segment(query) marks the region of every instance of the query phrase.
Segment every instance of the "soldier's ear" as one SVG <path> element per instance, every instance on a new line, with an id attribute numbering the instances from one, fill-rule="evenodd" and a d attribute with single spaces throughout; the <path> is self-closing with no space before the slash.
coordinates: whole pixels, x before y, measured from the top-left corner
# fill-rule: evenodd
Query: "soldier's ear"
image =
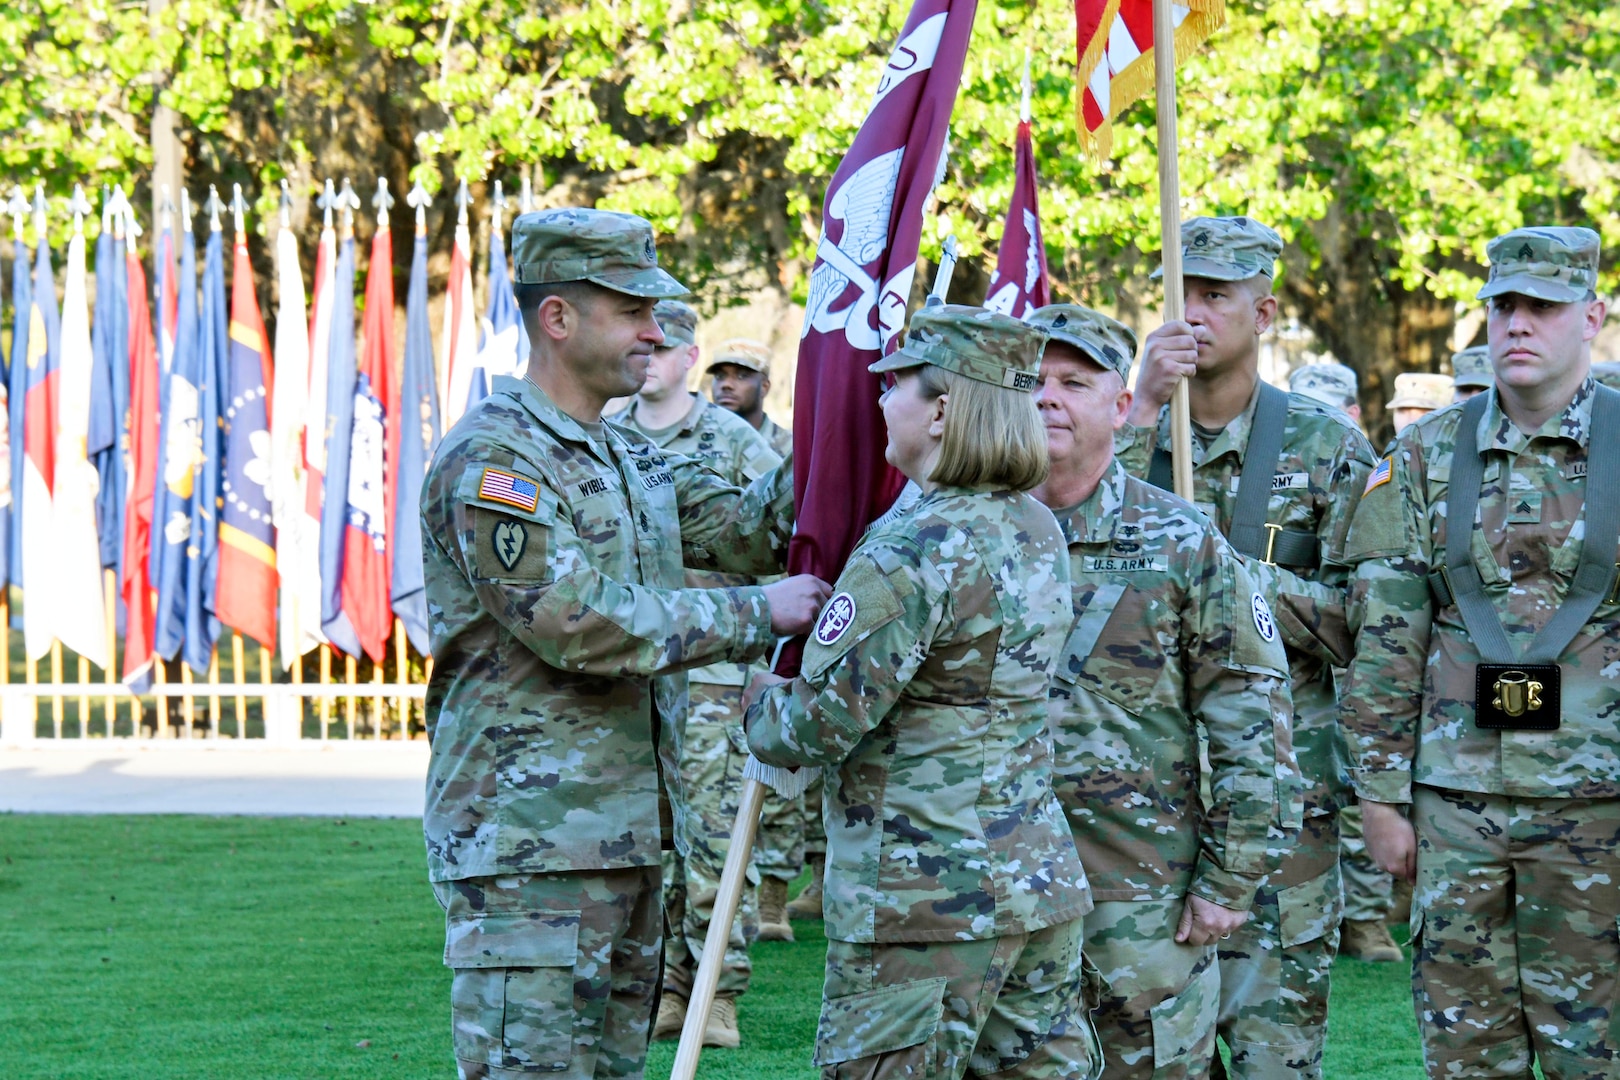
<path id="1" fill-rule="evenodd" d="M 533 311 L 534 326 L 528 327 L 531 337 L 542 336 L 555 341 L 562 341 L 568 338 L 577 324 L 578 314 L 574 306 L 562 297 L 554 294 L 546 297 Z"/>
<path id="2" fill-rule="evenodd" d="M 1582 340 L 1588 342 L 1594 339 L 1601 330 L 1605 322 L 1608 307 L 1603 299 L 1593 299 L 1587 303 L 1585 319 L 1583 327 Z"/>
<path id="3" fill-rule="evenodd" d="M 1256 336 L 1263 335 L 1271 326 L 1275 320 L 1278 308 L 1277 300 L 1274 294 L 1268 292 L 1255 298 L 1255 330 Z"/>
<path id="4" fill-rule="evenodd" d="M 931 438 L 942 439 L 944 431 L 944 421 L 945 415 L 948 410 L 949 393 L 938 395 L 933 403 L 929 415 L 929 422 L 928 432 Z"/>

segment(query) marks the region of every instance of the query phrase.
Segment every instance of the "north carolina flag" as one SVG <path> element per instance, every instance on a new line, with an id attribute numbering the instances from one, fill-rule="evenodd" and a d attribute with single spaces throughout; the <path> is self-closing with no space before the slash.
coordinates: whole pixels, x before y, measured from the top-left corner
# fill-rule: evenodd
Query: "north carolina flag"
<path id="1" fill-rule="evenodd" d="M 219 527 L 219 572 L 216 613 L 221 623 L 272 649 L 275 644 L 277 578 L 275 542 L 269 486 L 271 478 L 270 394 L 272 362 L 257 301 L 244 232 L 235 233 L 229 330 L 229 380 L 225 391 L 224 432 L 223 506 Z"/>
<path id="2" fill-rule="evenodd" d="M 346 228 L 337 260 L 331 313 L 323 428 L 326 434 L 322 505 L 320 509 L 320 616 L 322 632 L 333 645 L 348 656 L 358 657 L 362 648 L 342 603 L 342 581 L 348 513 L 350 446 L 355 418 L 355 388 L 357 377 L 354 288 L 354 241 L 352 232 Z"/>
<path id="3" fill-rule="evenodd" d="M 97 530 L 98 474 L 87 453 L 94 362 L 87 294 L 86 241 L 79 221 L 69 245 L 64 287 L 51 525 L 52 537 L 47 547 L 45 592 L 35 588 L 30 594 L 35 605 L 45 598 L 54 634 L 65 646 L 100 668 L 109 664 L 101 551 Z"/>
<path id="4" fill-rule="evenodd" d="M 289 224 L 282 224 L 277 239 L 278 306 L 275 345 L 276 371 L 272 395 L 271 424 L 272 517 L 275 528 L 279 603 L 279 654 L 284 668 L 325 640 L 319 633 L 319 521 L 307 512 L 307 486 L 311 481 L 305 465 L 305 438 L 319 440 L 320 432 L 305 432 L 309 418 L 311 341 L 307 335 L 305 290 L 298 258 L 297 239 Z"/>
<path id="5" fill-rule="evenodd" d="M 408 288 L 402 383 L 398 398 L 389 415 L 389 464 L 395 472 L 391 593 L 393 611 L 404 627 L 411 644 L 422 655 L 428 655 L 430 643 L 425 599 L 420 522 L 420 491 L 427 465 L 440 442 L 439 413 L 428 312 L 427 245 L 425 227 L 419 226 L 415 238 L 411 274 Z"/>
<path id="6" fill-rule="evenodd" d="M 131 391 L 130 421 L 130 492 L 125 505 L 121 589 L 127 615 L 122 679 L 138 694 L 150 685 L 154 643 L 154 619 L 156 596 L 149 570 L 157 470 L 159 430 L 158 417 L 159 373 L 151 320 L 145 292 L 147 286 L 144 271 L 131 242 L 127 255 L 129 351 L 127 361 Z"/>
<path id="7" fill-rule="evenodd" d="M 474 309 L 470 266 L 470 236 L 467 225 L 463 221 L 456 229 L 443 318 L 441 357 L 443 384 L 440 394 L 446 429 L 453 427 L 469 406 L 477 360 L 477 316 Z"/>
<path id="8" fill-rule="evenodd" d="M 391 233 L 385 217 L 374 237 L 368 269 L 362 353 L 354 385 L 347 483 L 347 516 L 342 567 L 341 605 L 359 645 L 374 662 L 382 662 L 392 621 L 390 598 L 391 568 L 386 532 L 396 499 L 384 449 L 390 439 L 385 404 L 393 400 L 393 294 Z"/>
<path id="9" fill-rule="evenodd" d="M 1152 0 L 1075 0 L 1078 62 L 1076 83 L 1083 88 L 1077 102 L 1077 118 L 1082 147 L 1106 158 L 1112 151 L 1112 121 L 1155 86 Z M 1225 22 L 1225 0 L 1180 0 L 1171 6 L 1175 30 L 1174 50 L 1178 66 Z"/>
<path id="10" fill-rule="evenodd" d="M 1022 320 L 1032 311 L 1049 303 L 1050 294 L 1046 255 L 1039 219 L 1037 176 L 1030 119 L 1028 70 L 1026 61 L 1023 104 L 1015 141 L 1015 181 L 995 270 L 990 279 L 985 307 Z"/>
<path id="11" fill-rule="evenodd" d="M 48 243 L 42 232 L 35 259 L 24 373 L 24 428 L 21 441 L 24 453 L 21 491 L 22 536 L 21 544 L 25 647 L 27 659 L 36 660 L 47 654 L 56 635 L 49 605 L 53 543 L 53 498 L 56 452 L 56 421 L 58 406 L 60 347 L 60 321 Z"/>

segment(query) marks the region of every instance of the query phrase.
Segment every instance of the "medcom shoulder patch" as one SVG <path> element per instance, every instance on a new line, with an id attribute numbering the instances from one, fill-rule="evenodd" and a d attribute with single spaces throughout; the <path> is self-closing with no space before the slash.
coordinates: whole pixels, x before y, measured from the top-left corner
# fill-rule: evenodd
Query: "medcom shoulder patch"
<path id="1" fill-rule="evenodd" d="M 817 622 L 814 632 L 815 641 L 822 646 L 830 646 L 836 643 L 854 623 L 856 614 L 856 604 L 854 599 L 848 592 L 840 592 L 829 600 Z"/>
<path id="2" fill-rule="evenodd" d="M 1260 593 L 1256 592 L 1252 596 L 1251 607 L 1254 620 L 1257 630 L 1263 639 L 1269 643 L 1276 640 L 1277 631 L 1275 621 L 1268 603 Z"/>

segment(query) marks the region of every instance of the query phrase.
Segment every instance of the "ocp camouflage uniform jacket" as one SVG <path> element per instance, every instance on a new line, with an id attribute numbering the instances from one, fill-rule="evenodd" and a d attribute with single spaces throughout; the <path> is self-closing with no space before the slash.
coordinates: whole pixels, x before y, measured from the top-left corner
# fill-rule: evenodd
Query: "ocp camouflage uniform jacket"
<path id="1" fill-rule="evenodd" d="M 1332 667 L 1346 665 L 1353 644 L 1345 605 L 1350 571 L 1343 561 L 1344 540 L 1356 502 L 1375 461 L 1368 441 L 1345 414 L 1299 394 L 1290 394 L 1282 450 L 1274 469 L 1266 522 L 1316 535 L 1320 546 L 1320 566 L 1298 571 L 1249 559 L 1244 562 L 1267 595 L 1287 647 L 1293 704 L 1292 742 L 1305 784 L 1305 815 L 1326 815 L 1349 803 L 1348 755 L 1337 722 Z M 1258 398 L 1258 386 L 1247 407 L 1203 450 L 1194 439 L 1194 502 L 1226 535 L 1230 531 L 1236 494 Z M 1120 459 L 1130 474 L 1145 480 L 1150 467 L 1155 432 L 1127 426 L 1115 442 Z M 1157 443 L 1169 449 L 1169 406 L 1164 407 L 1156 433 Z"/>
<path id="2" fill-rule="evenodd" d="M 1071 621 L 1068 565 L 1060 533 L 1050 513 L 1028 494 L 942 488 L 922 497 L 911 512 L 869 532 L 848 562 L 806 648 L 800 677 L 768 692 L 749 714 L 749 743 L 761 760 L 778 765 L 828 766 L 823 803 L 828 846 L 823 899 L 827 936 L 849 942 L 953 941 L 987 938 L 1055 925 L 1090 911 L 1091 899 L 1068 826 L 1053 791 L 1047 704 L 1049 679 Z"/>
<path id="3" fill-rule="evenodd" d="M 637 431 L 666 452 L 694 458 L 736 486 L 746 486 L 780 465 L 782 458 L 767 445 L 763 437 L 747 421 L 695 394 L 691 409 L 671 431 L 651 432 L 637 421 L 635 404 L 608 420 Z M 689 681 L 732 686 L 746 686 L 749 664 L 725 663 L 696 668 L 687 673 Z M 710 588 L 757 583 L 751 576 L 688 569 L 685 576 L 688 588 Z"/>
<path id="4" fill-rule="evenodd" d="M 526 379 L 498 378 L 494 390 L 452 429 L 434 459 L 421 495 L 425 574 L 435 667 L 427 695 L 431 755 L 424 822 L 431 880 L 657 865 L 670 825 L 662 785 L 678 785 L 678 732 L 673 722 L 686 709 L 686 669 L 719 660 L 745 661 L 762 655 L 773 642 L 767 601 L 758 588 L 682 589 L 682 563 L 761 573 L 781 566 L 792 518 L 790 469 L 777 470 L 743 493 L 694 460 L 666 454 L 626 428 L 578 424 Z"/>
<path id="5" fill-rule="evenodd" d="M 1527 798 L 1610 799 L 1620 795 L 1620 611 L 1610 595 L 1562 655 L 1562 724 L 1556 732 L 1482 730 L 1474 725 L 1474 666 L 1481 659 L 1454 605 L 1437 610 L 1425 576 L 1443 562 L 1448 526 L 1446 507 L 1460 404 L 1428 414 L 1402 432 L 1392 450 L 1388 480 L 1375 475 L 1350 530 L 1347 555 L 1357 562 L 1352 598 L 1362 627 L 1342 704 L 1341 718 L 1358 757 L 1355 786 L 1362 796 L 1379 802 L 1409 803 L 1412 784 Z M 1476 437 L 1484 459 L 1478 518 L 1472 529 L 1471 556 L 1510 642 L 1520 653 L 1562 603 L 1582 551 L 1594 384 L 1589 377 L 1568 407 L 1530 435 L 1523 433 L 1503 414 L 1494 387 Z"/>
<path id="6" fill-rule="evenodd" d="M 1287 659 L 1274 621 L 1249 572 L 1211 522 L 1181 499 L 1127 475 L 1117 460 L 1088 499 L 1057 516 L 1069 548 L 1076 622 L 1057 667 L 1050 695 L 1057 788 L 1097 901 L 1142 901 L 1180 898 L 1190 891 L 1232 910 L 1246 910 L 1266 868 L 1269 827 L 1298 827 L 1300 774 L 1292 753 Z M 1211 805 L 1200 806 L 1199 726 L 1207 731 Z"/>
<path id="7" fill-rule="evenodd" d="M 779 425 L 767 415 L 762 422 L 759 433 L 776 453 L 784 457 L 788 455 L 792 448 L 792 434 L 790 430 Z"/>

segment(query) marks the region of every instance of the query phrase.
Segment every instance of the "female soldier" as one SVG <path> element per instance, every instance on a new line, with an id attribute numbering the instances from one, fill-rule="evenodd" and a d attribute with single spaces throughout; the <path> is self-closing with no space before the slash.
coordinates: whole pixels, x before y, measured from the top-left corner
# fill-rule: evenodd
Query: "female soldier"
<path id="1" fill-rule="evenodd" d="M 832 1077 L 1088 1076 L 1099 1065 L 1082 976 L 1081 918 L 1092 902 L 1066 821 L 1053 795 L 1046 699 L 1055 661 L 1072 623 L 1067 552 L 1055 520 L 1028 492 L 1048 473 L 1045 436 L 1031 395 L 1045 332 L 980 308 L 949 306 L 918 311 L 902 349 L 870 367 L 898 375 L 881 400 L 888 431 L 887 459 L 924 492 L 913 508 L 871 531 L 852 555 L 807 645 L 801 675 L 791 683 L 756 676 L 748 725 L 749 746 L 762 761 L 783 766 L 827 766 L 824 815 L 828 843 L 823 912 L 830 945 L 815 1061 Z"/>

